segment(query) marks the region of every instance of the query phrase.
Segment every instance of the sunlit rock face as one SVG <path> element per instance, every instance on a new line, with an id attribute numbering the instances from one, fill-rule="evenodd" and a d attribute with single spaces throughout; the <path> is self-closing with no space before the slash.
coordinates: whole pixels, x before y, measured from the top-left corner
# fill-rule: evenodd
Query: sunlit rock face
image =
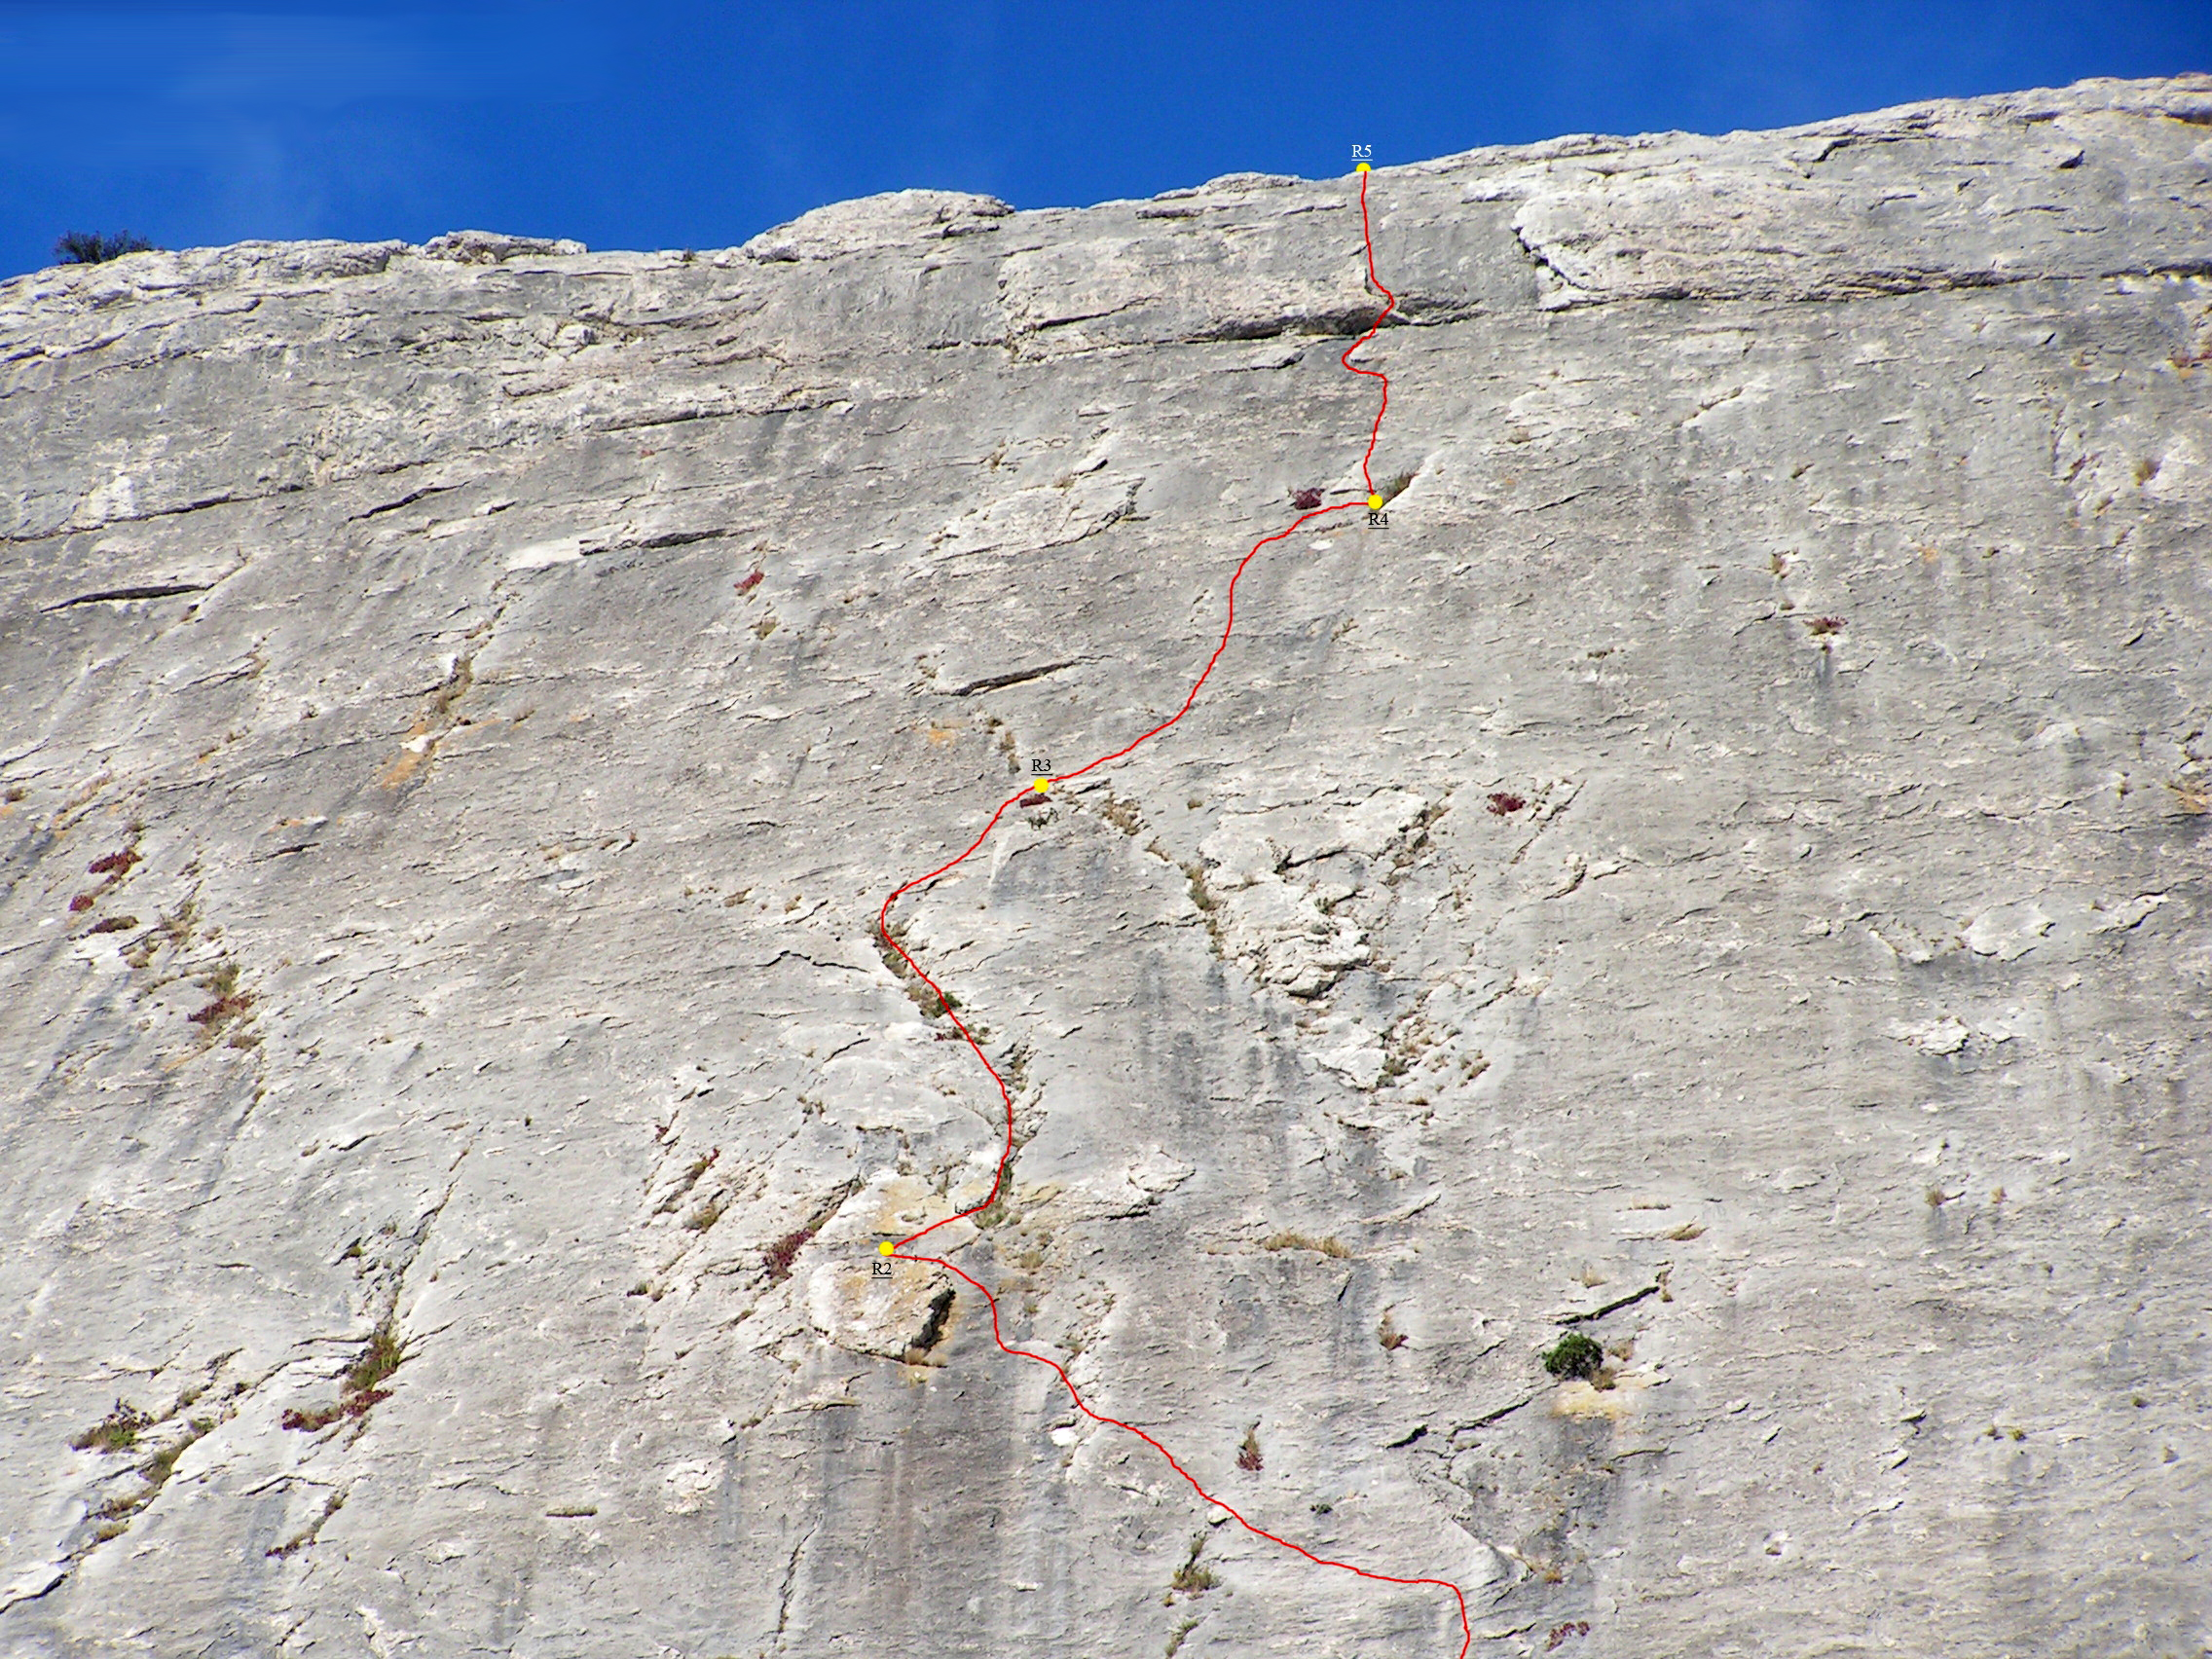
<path id="1" fill-rule="evenodd" d="M 1000 1353 L 974 1291 L 874 1246 L 985 1198 L 1005 1132 L 992 1081 L 873 925 L 890 889 L 953 858 L 1040 763 L 1069 773 L 1173 713 L 1222 634 L 1227 574 L 1307 489 L 1350 503 L 1377 397 L 1337 356 L 1371 320 L 1356 181 L 1246 176 L 1075 212 L 921 191 L 828 208 L 724 253 L 607 254 L 475 232 L 427 245 L 261 244 L 128 258 L 0 284 L 0 1652 L 15 1655 L 1437 1655 L 1460 1644 L 1450 1596 L 1322 1569 L 1239 1530 L 1139 1442 L 1078 1417 L 1049 1370 Z M 1231 645 L 1191 715 L 1131 756 L 1050 793 L 891 919 L 1012 1088 L 1016 1152 L 999 1202 L 930 1240 L 998 1294 L 1005 1340 L 1059 1360 L 1099 1410 L 1142 1426 L 1256 1526 L 1374 1572 L 1458 1582 L 1481 1654 L 2186 1654 L 2207 1640 L 2206 824 L 2212 821 L 2212 80 L 2193 78 L 1916 106 L 1781 133 L 1566 139 L 1373 172 L 1374 261 L 1400 310 L 1355 360 L 1391 378 L 1374 474 L 1392 501 L 1325 517 L 1252 562 Z M 1604 1346 L 1597 1376 L 1554 1379 L 1539 1358 L 1571 1332 Z"/>

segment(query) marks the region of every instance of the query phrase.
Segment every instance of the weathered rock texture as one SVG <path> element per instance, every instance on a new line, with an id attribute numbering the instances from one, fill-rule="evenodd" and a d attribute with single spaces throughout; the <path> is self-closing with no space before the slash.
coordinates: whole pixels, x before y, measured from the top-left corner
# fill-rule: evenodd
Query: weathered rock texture
<path id="1" fill-rule="evenodd" d="M 0 284 L 1 773 L 0 1651 L 10 1655 L 1450 1655 L 1449 1602 L 1321 1571 L 1210 1519 L 1149 1451 L 1086 1423 L 923 1268 L 872 1279 L 873 1242 L 982 1193 L 998 1137 L 990 1085 L 870 941 L 880 896 L 958 850 L 1035 760 L 1085 762 L 1175 707 L 1219 632 L 1226 573 L 1304 486 L 1347 498 L 1375 400 L 1334 359 L 1369 316 L 1354 183 L 1238 175 L 1155 201 L 1043 213 L 926 192 L 841 205 L 696 260 L 463 234 L 431 245 L 261 244 L 138 257 Z M 1376 257 L 1404 313 L 1363 355 L 1392 377 L 1377 477 L 1412 476 L 1379 531 L 1347 514 L 1257 561 L 1216 682 L 1175 732 L 1013 825 L 900 919 L 1017 1086 L 1021 1146 L 1008 1201 L 953 1237 L 1021 1338 L 1064 1356 L 1101 1407 L 1151 1426 L 1257 1523 L 1379 1570 L 1465 1583 L 1483 1653 L 2195 1655 L 2210 1616 L 2205 854 L 2212 407 L 2212 79 L 1936 103 L 1773 134 L 1564 139 L 1375 173 Z M 1552 1382 L 1536 1356 L 1570 1328 L 1607 1344 L 1614 1385 Z"/>

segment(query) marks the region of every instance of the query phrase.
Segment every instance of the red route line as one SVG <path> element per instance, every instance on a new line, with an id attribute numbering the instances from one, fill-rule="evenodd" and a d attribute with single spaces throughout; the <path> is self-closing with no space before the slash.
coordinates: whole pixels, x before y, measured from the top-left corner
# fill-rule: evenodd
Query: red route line
<path id="1" fill-rule="evenodd" d="M 1004 1338 L 996 1297 L 986 1286 L 948 1260 L 905 1254 L 906 1248 L 939 1229 L 986 1209 L 998 1198 L 1014 1151 L 1014 1109 L 1008 1086 L 958 1015 L 950 999 L 888 929 L 888 910 L 902 896 L 951 871 L 981 847 L 1006 812 L 1023 800 L 1026 790 L 1004 801 L 972 843 L 948 863 L 897 888 L 883 903 L 878 919 L 879 936 L 939 997 L 943 1014 L 959 1031 L 999 1088 L 1006 1110 L 1006 1136 L 992 1188 L 984 1199 L 898 1241 L 891 1253 L 895 1259 L 938 1266 L 956 1275 L 980 1294 L 990 1310 L 994 1341 L 1003 1352 L 1047 1366 L 1057 1376 L 1078 1410 L 1094 1421 L 1124 1430 L 1151 1446 L 1202 1500 L 1226 1512 L 1247 1531 L 1320 1566 L 1340 1569 L 1368 1580 L 1408 1587 L 1433 1587 L 1449 1590 L 1455 1598 L 1463 1634 L 1458 1659 L 1466 1659 L 1473 1639 L 1464 1595 L 1456 1583 L 1439 1578 L 1405 1578 L 1375 1572 L 1317 1555 L 1256 1525 L 1204 1489 L 1160 1441 L 1136 1426 L 1092 1410 L 1060 1364 L 1047 1356 L 1010 1346 Z M 1303 513 L 1291 526 L 1255 543 L 1237 566 L 1228 587 L 1228 613 L 1220 642 L 1178 712 L 1124 747 L 1053 781 L 1070 781 L 1124 756 L 1177 723 L 1187 714 L 1229 645 L 1235 625 L 1235 594 L 1237 581 L 1261 550 L 1295 534 L 1305 523 L 1366 503 L 1346 502 Z M 1361 464 L 1369 498 L 1376 494 L 1369 468 L 1388 401 L 1387 375 L 1351 364 L 1349 355 L 1374 338 L 1395 306 L 1395 294 L 1381 283 L 1375 270 L 1367 198 L 1369 173 L 1360 173 L 1360 201 L 1368 277 L 1387 302 L 1370 329 L 1340 355 L 1346 370 L 1382 382 L 1382 398 Z"/>

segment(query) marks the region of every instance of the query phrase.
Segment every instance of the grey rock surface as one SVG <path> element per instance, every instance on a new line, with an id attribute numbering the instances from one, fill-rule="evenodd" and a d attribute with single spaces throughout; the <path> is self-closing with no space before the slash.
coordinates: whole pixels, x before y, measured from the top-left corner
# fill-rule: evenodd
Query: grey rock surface
<path id="1" fill-rule="evenodd" d="M 1173 711 L 1219 635 L 1227 572 L 1305 487 L 1350 498 L 1375 395 L 1335 358 L 1371 317 L 1354 182 L 1237 175 L 1153 201 L 1041 213 L 932 191 L 839 204 L 719 254 L 626 254 L 496 236 L 156 252 L 0 283 L 0 1653 L 11 1655 L 1451 1655 L 1450 1600 L 1326 1571 L 1238 1532 L 1137 1442 L 1078 1419 L 1045 1369 L 998 1353 L 977 1299 L 917 1266 L 873 1277 L 874 1242 L 982 1197 L 1000 1137 L 991 1084 L 870 937 L 883 895 L 961 849 L 1039 757 L 1069 771 Z M 1014 822 L 896 919 L 1015 1086 L 1020 1144 L 1005 1202 L 939 1237 L 1002 1295 L 1008 1324 L 1260 1526 L 1379 1572 L 1458 1580 L 1484 1654 L 2196 1655 L 2212 1641 L 2205 826 L 2212 806 L 2212 80 L 2191 77 L 1911 107 L 1780 133 L 1565 139 L 1375 172 L 1375 256 L 1403 312 L 1359 359 L 1392 378 L 1375 476 L 1409 477 L 1380 529 L 1347 512 L 1255 560 L 1216 679 L 1173 732 Z M 1610 1386 L 1549 1378 L 1537 1357 L 1570 1330 L 1606 1345 Z"/>

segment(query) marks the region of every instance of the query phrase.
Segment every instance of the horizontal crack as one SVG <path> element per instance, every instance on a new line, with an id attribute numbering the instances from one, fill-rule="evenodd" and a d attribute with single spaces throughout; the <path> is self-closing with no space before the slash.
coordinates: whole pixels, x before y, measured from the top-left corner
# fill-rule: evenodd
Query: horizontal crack
<path id="1" fill-rule="evenodd" d="M 1039 679 L 1076 665 L 1076 658 L 1032 668 L 1027 668 L 976 680 L 952 690 L 947 694 L 957 697 L 964 697 L 998 689 Z"/>
<path id="2" fill-rule="evenodd" d="M 214 583 L 169 583 L 166 584 L 151 584 L 97 591 L 73 597 L 44 608 L 48 612 L 82 605 L 157 599 L 210 591 Z"/>

